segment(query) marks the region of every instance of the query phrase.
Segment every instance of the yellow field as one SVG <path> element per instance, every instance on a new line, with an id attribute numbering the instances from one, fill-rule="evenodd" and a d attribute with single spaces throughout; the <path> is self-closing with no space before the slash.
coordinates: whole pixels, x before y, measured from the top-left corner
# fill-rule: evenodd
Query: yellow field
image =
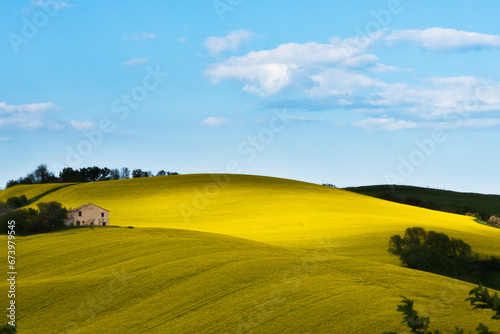
<path id="1" fill-rule="evenodd" d="M 25 195 L 28 199 L 32 199 L 45 193 L 56 190 L 56 189 L 71 185 L 73 184 L 68 183 L 60 183 L 53 184 L 49 184 L 29 185 L 18 185 L 7 189 L 0 192 L 0 201 L 5 201 L 11 197 L 17 197 L 23 195 Z"/>
<path id="2" fill-rule="evenodd" d="M 491 311 L 473 311 L 464 300 L 473 285 L 436 275 L 400 267 L 397 259 L 387 254 L 387 241 L 392 234 L 402 234 L 407 227 L 419 226 L 463 239 L 477 251 L 500 255 L 500 230 L 478 224 L 468 217 L 437 212 L 384 201 L 336 189 L 290 180 L 252 176 L 198 174 L 78 184 L 59 189 L 40 198 L 41 202 L 58 201 L 70 208 L 90 202 L 110 210 L 110 223 L 122 228 L 86 228 L 21 238 L 18 242 L 18 323 L 21 333 L 378 333 L 388 330 L 405 329 L 400 325 L 401 317 L 395 310 L 402 294 L 416 300 L 416 309 L 431 317 L 433 328 L 452 330 L 456 324 L 472 331 L 480 321 L 499 331 L 500 321 L 489 320 Z M 22 186 L 28 199 L 47 192 L 46 185 Z M 0 200 L 20 194 L 20 190 L 14 187 L 0 193 Z M 5 305 L 7 295 L 2 293 L 0 301 Z M 0 288 L 7 291 L 4 282 Z"/>

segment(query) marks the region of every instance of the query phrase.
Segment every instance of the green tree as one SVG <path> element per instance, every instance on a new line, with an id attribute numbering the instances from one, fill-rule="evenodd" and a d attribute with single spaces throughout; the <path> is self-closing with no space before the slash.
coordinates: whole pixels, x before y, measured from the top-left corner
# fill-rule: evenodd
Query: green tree
<path id="1" fill-rule="evenodd" d="M 32 234 L 35 233 L 41 233 L 48 232 L 56 230 L 64 225 L 64 222 L 67 217 L 67 209 L 62 207 L 61 203 L 55 202 L 51 202 L 47 203 L 37 203 L 38 213 L 34 218 L 27 222 L 25 229 L 26 233 Z"/>
<path id="2" fill-rule="evenodd" d="M 24 195 L 20 195 L 22 196 L 8 198 L 6 203 L 12 208 L 16 209 L 28 204 L 28 200 L 26 196 Z"/>
<path id="3" fill-rule="evenodd" d="M 15 228 L 16 234 L 22 234 L 26 233 L 26 227 L 34 218 L 38 214 L 36 210 L 32 208 L 24 209 L 19 209 L 10 211 L 4 214 L 0 218 L 0 233 L 6 234 L 8 230 L 8 221 L 15 221 L 16 223 Z"/>
<path id="4" fill-rule="evenodd" d="M 132 178 L 139 178 L 144 177 L 144 171 L 143 173 L 142 169 L 134 169 L 132 172 Z"/>
<path id="5" fill-rule="evenodd" d="M 403 319 L 402 323 L 407 325 L 411 330 L 412 333 L 423 334 L 440 334 L 439 330 L 429 331 L 430 317 L 422 318 L 419 316 L 417 311 L 413 309 L 414 302 L 403 296 L 402 304 L 397 306 L 397 311 L 403 313 Z M 500 319 L 500 299 L 497 293 L 492 296 L 489 294 L 488 289 L 480 285 L 469 292 L 470 297 L 465 300 L 470 301 L 471 305 L 474 305 L 473 309 L 491 309 L 496 313 L 491 317 L 496 320 Z M 477 334 L 496 334 L 496 332 L 490 331 L 486 325 L 480 323 L 476 328 Z M 454 334 L 463 334 L 465 333 L 464 329 L 455 326 Z M 397 332 L 385 332 L 382 334 L 397 334 Z"/>
<path id="6" fill-rule="evenodd" d="M 17 197 L 11 197 L 7 199 L 6 203 L 12 208 L 18 208 L 22 206 L 21 203 L 20 199 Z"/>
<path id="7" fill-rule="evenodd" d="M 471 246 L 462 240 L 449 237 L 445 234 L 432 231 L 426 232 L 423 228 L 417 227 L 407 228 L 403 237 L 399 235 L 393 235 L 389 240 L 388 250 L 391 254 L 399 256 L 402 264 L 410 268 L 439 274 L 477 284 L 481 283 L 493 288 L 500 288 L 500 259 L 495 256 L 486 256 L 473 252 Z"/>
<path id="8" fill-rule="evenodd" d="M 130 176 L 130 172 L 129 168 L 125 167 L 123 167 L 120 172 L 120 178 L 123 179 L 128 179 Z"/>
<path id="9" fill-rule="evenodd" d="M 40 164 L 33 173 L 36 181 L 36 183 L 45 183 L 52 182 L 56 181 L 53 173 L 49 171 L 47 165 L 45 164 Z"/>
<path id="10" fill-rule="evenodd" d="M 109 173 L 109 176 L 111 180 L 116 180 L 120 179 L 120 173 L 118 169 L 111 169 Z"/>
<path id="11" fill-rule="evenodd" d="M 17 328 L 16 326 L 12 326 L 9 324 L 7 324 L 3 326 L 0 326 L 0 334 L 13 334 L 17 333 Z"/>
<path id="12" fill-rule="evenodd" d="M 65 183 L 76 182 L 83 182 L 83 177 L 80 171 L 74 169 L 69 167 L 65 167 L 59 174 L 60 183 L 61 182 Z"/>
<path id="13" fill-rule="evenodd" d="M 0 217 L 10 211 L 12 211 L 12 207 L 6 203 L 2 201 L 0 201 Z"/>

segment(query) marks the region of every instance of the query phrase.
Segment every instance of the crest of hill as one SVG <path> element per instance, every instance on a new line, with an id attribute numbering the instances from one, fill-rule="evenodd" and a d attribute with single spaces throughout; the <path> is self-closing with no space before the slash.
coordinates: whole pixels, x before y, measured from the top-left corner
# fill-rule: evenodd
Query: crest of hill
<path id="1" fill-rule="evenodd" d="M 373 185 L 371 186 L 349 187 L 343 189 L 370 196 L 379 197 L 386 195 L 393 196 L 403 199 L 410 197 L 415 197 L 424 201 L 431 201 L 439 206 L 463 213 L 468 212 L 479 213 L 483 213 L 491 215 L 500 216 L 500 195 L 458 192 L 446 190 L 402 185 Z"/>
<path id="2" fill-rule="evenodd" d="M 500 230 L 478 224 L 469 217 L 428 210 L 381 200 L 347 191 L 297 181 L 257 176 L 197 174 L 75 184 L 60 188 L 43 188 L 39 185 L 7 190 L 20 195 L 25 192 L 38 199 L 31 203 L 57 201 L 71 209 L 90 202 L 110 210 L 110 224 L 137 228 L 114 228 L 76 229 L 19 238 L 19 284 L 23 289 L 19 296 L 19 325 L 25 333 L 62 332 L 69 328 L 83 333 L 127 331 L 157 333 L 237 332 L 290 333 L 322 332 L 377 333 L 387 330 L 403 330 L 395 307 L 403 294 L 423 307 L 421 312 L 432 316 L 435 327 L 452 329 L 456 324 L 472 331 L 480 321 L 495 329 L 498 325 L 487 311 L 472 311 L 464 300 L 473 285 L 437 275 L 401 267 L 397 258 L 389 255 L 387 245 L 390 236 L 403 233 L 407 227 L 419 226 L 465 240 L 476 251 L 500 256 Z M 118 289 L 116 273 L 124 272 L 127 284 L 117 294 L 109 290 L 111 282 Z M 101 294 L 100 309 L 90 306 Z M 331 246 L 327 252 L 317 249 L 326 243 Z M 0 289 L 7 289 L 7 282 L 0 283 Z M 1 191 L 0 198 L 11 196 Z M 39 319 L 54 319 L 44 323 Z M 7 295 L 0 297 L 3 304 Z"/>
<path id="3" fill-rule="evenodd" d="M 319 237 L 330 237 L 343 245 L 339 252 L 367 259 L 396 264 L 396 260 L 387 254 L 387 241 L 391 235 L 401 233 L 408 227 L 419 226 L 429 230 L 435 230 L 466 241 L 478 252 L 500 255 L 500 230 L 477 224 L 472 218 L 393 203 L 347 191 L 293 180 L 258 176 L 225 174 L 192 174 L 188 175 L 169 176 L 76 184 L 55 190 L 40 198 L 40 202 L 59 201 L 69 209 L 91 202 L 110 211 L 110 224 L 120 226 L 153 227 L 185 229 L 230 235 L 287 247 L 311 248 Z M 33 193 L 38 186 L 34 185 L 27 189 Z M 0 191 L 0 199 L 6 196 Z"/>

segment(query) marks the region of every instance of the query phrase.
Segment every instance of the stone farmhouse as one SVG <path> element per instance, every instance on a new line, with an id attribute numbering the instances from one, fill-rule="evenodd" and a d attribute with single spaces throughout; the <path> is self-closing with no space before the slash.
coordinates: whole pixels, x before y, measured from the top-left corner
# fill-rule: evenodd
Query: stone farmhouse
<path id="1" fill-rule="evenodd" d="M 91 203 L 87 204 L 68 211 L 68 217 L 64 224 L 68 226 L 72 224 L 75 226 L 109 226 L 109 211 Z"/>

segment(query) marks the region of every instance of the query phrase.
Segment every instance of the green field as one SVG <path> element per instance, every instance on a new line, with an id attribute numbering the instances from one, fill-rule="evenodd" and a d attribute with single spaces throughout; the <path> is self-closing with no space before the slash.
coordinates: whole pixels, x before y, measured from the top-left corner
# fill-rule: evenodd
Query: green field
<path id="1" fill-rule="evenodd" d="M 254 176 L 197 174 L 76 184 L 48 192 L 49 185 L 17 186 L 0 192 L 0 200 L 23 193 L 30 199 L 38 197 L 40 202 L 59 201 L 70 209 L 90 202 L 110 210 L 110 224 L 122 227 L 84 228 L 18 238 L 18 325 L 21 333 L 378 333 L 386 330 L 404 330 L 396 306 L 403 295 L 416 300 L 416 309 L 431 317 L 433 326 L 451 331 L 456 324 L 472 331 L 480 321 L 499 331 L 500 323 L 490 320 L 491 312 L 473 310 L 464 300 L 473 285 L 441 276 L 400 267 L 398 259 L 387 254 L 387 243 L 390 236 L 403 233 L 407 227 L 419 226 L 463 239 L 479 252 L 500 255 L 500 230 L 477 224 L 472 218 L 402 205 L 342 190 L 290 180 Z M 2 293 L 0 301 L 5 306 L 7 295 Z M 1 283 L 0 288 L 7 292 L 7 284 Z"/>
<path id="2" fill-rule="evenodd" d="M 456 210 L 461 210 L 470 211 L 474 213 L 479 212 L 483 212 L 492 215 L 500 216 L 500 195 L 489 195 L 473 193 L 466 193 L 443 190 L 410 186 L 398 185 L 376 185 L 372 186 L 365 186 L 344 188 L 347 190 L 375 197 L 379 197 L 386 193 L 390 193 L 404 199 L 410 196 L 414 196 L 426 201 L 432 201 L 441 206 L 450 208 Z"/>

